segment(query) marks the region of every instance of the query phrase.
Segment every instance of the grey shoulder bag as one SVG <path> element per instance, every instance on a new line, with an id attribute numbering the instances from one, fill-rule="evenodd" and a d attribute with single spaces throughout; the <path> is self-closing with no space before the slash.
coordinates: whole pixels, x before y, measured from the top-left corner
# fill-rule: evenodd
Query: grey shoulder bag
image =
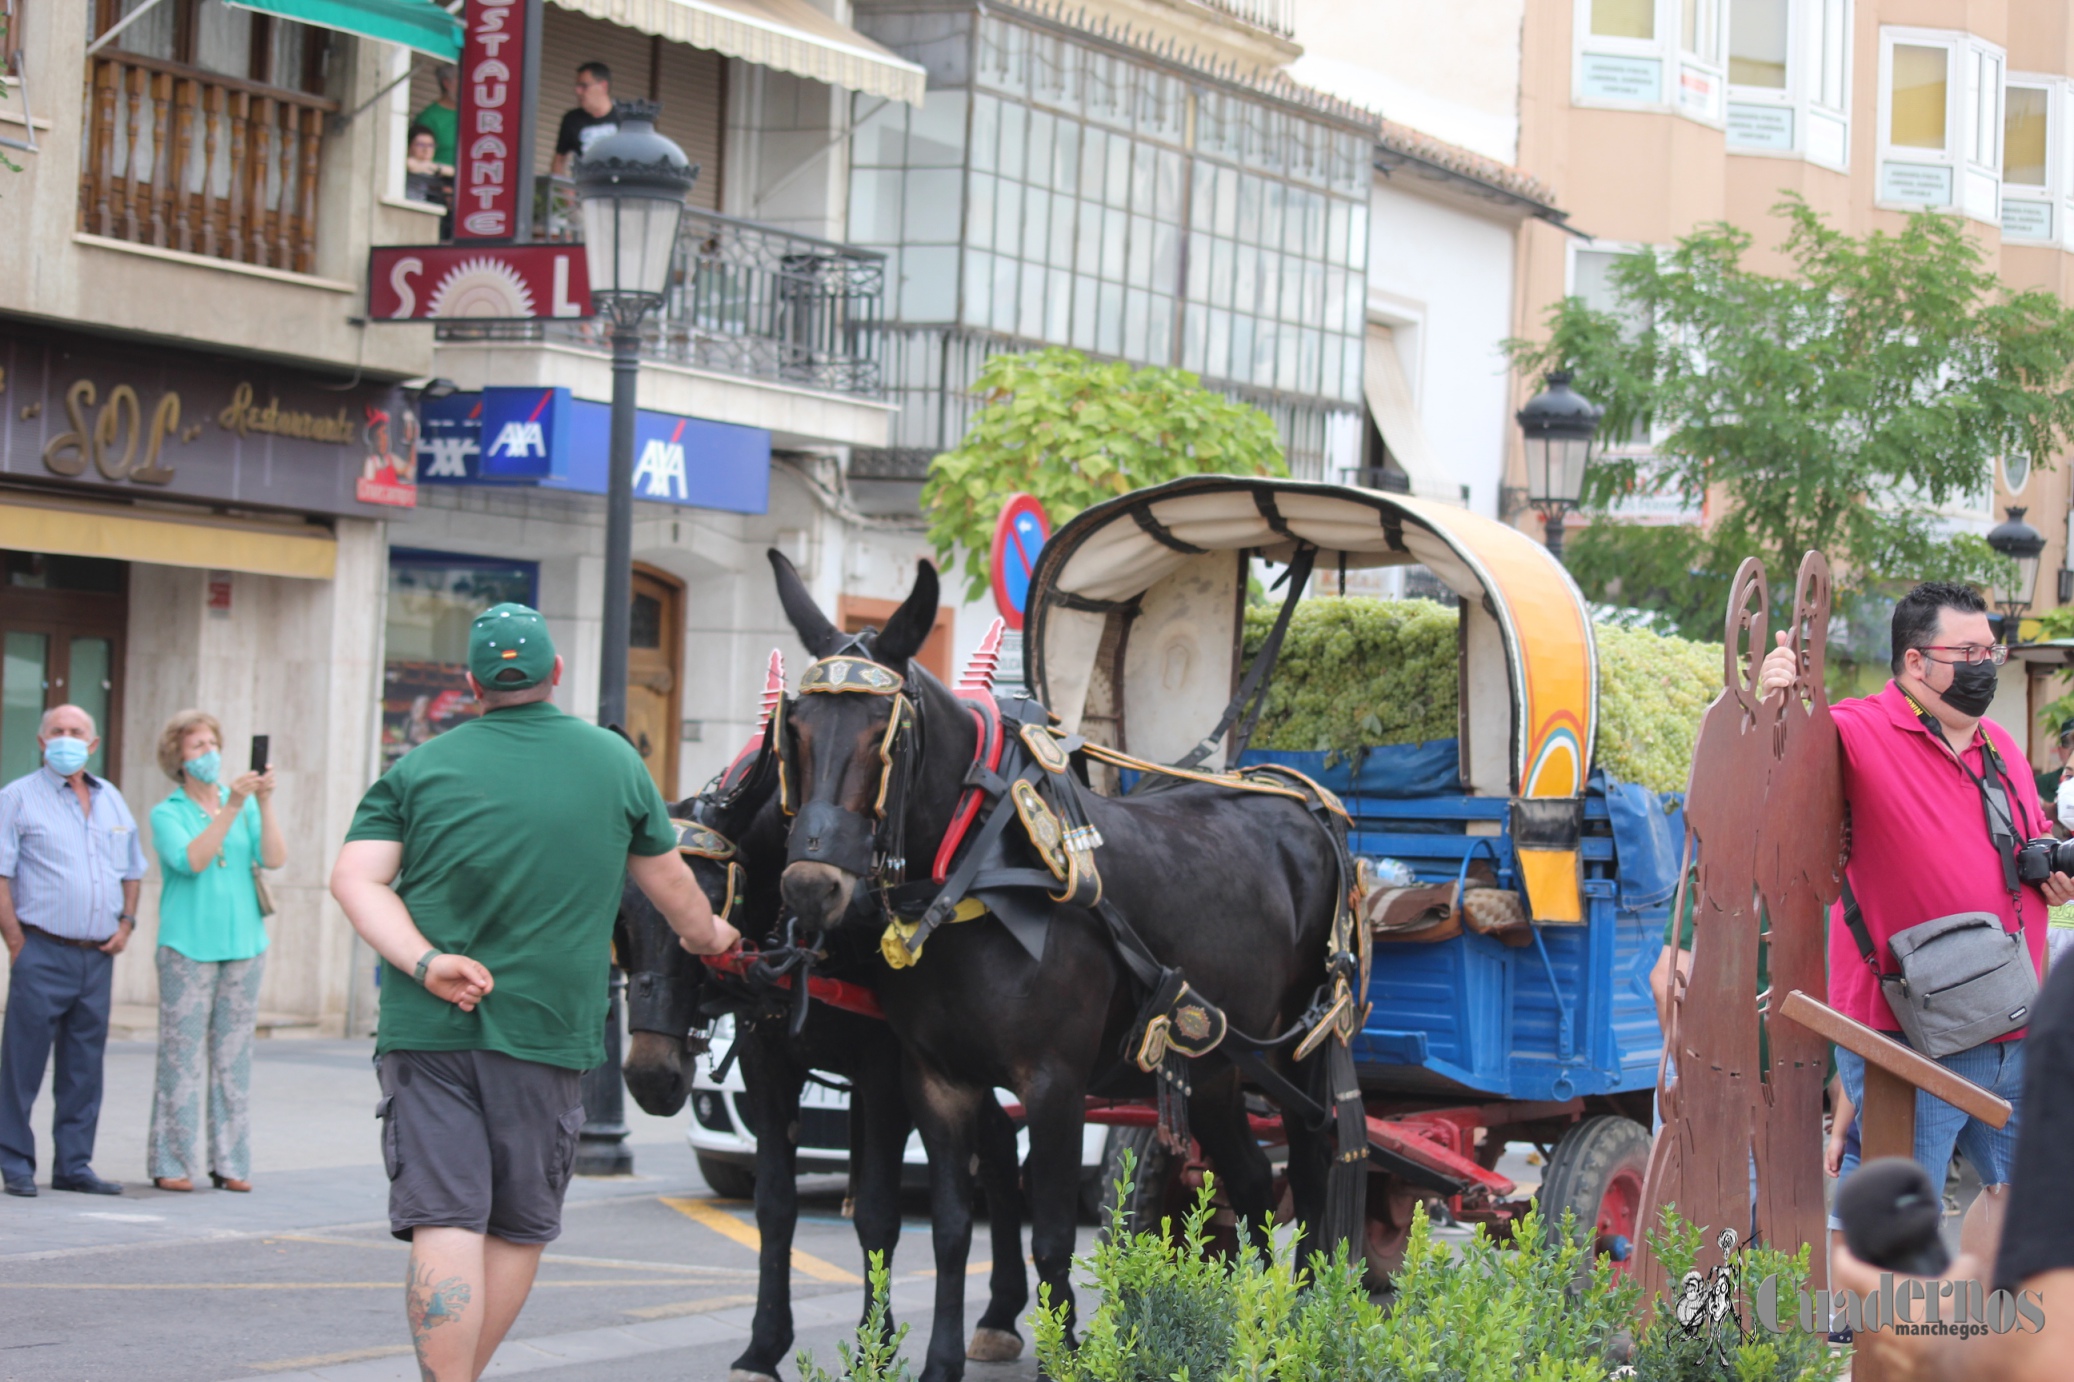
<path id="1" fill-rule="evenodd" d="M 1884 973 L 1848 879 L 1843 888 L 1844 920 L 1911 1046 L 1936 1059 L 1985 1043 L 2025 1025 L 2037 997 L 2037 974 L 2024 940 L 2021 890 L 2014 863 L 2015 831 L 2004 784 L 1977 777 L 1960 760 L 1959 765 L 1980 791 L 1990 836 L 2003 861 L 2006 882 L 2016 903 L 2017 931 L 2007 931 L 1996 913 L 1981 911 L 1958 913 L 1929 920 L 1896 932 L 1887 942 L 1898 969 Z M 1991 740 L 1983 745 L 1987 767 L 1999 779 L 2003 772 Z"/>

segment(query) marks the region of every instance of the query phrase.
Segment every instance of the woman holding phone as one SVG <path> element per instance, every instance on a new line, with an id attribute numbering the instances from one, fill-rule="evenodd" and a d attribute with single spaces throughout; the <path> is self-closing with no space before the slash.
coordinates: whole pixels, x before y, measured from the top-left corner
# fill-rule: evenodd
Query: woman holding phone
<path id="1" fill-rule="evenodd" d="M 158 761 L 179 788 L 151 812 L 152 833 L 163 874 L 157 958 L 160 1000 L 158 1062 L 148 1156 L 150 1177 L 161 1190 L 191 1191 L 200 1162 L 205 1086 L 210 1175 L 217 1189 L 250 1191 L 249 1094 L 252 1043 L 266 946 L 261 869 L 282 867 L 287 851 L 271 798 L 276 779 L 269 763 L 225 781 L 220 723 L 204 711 L 189 708 L 170 717 L 158 738 Z"/>

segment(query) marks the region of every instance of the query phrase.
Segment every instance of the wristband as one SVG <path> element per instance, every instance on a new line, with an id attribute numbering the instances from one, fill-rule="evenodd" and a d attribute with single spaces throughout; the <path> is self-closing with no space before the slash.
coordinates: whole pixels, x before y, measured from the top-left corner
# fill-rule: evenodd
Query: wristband
<path id="1" fill-rule="evenodd" d="M 118 914 L 118 923 L 127 923 L 134 927 L 137 919 L 133 914 L 125 912 Z"/>
<path id="2" fill-rule="evenodd" d="M 428 967 L 432 960 L 439 957 L 444 953 L 435 948 L 430 948 L 420 957 L 415 967 L 413 976 L 415 981 L 421 986 L 425 984 Z"/>

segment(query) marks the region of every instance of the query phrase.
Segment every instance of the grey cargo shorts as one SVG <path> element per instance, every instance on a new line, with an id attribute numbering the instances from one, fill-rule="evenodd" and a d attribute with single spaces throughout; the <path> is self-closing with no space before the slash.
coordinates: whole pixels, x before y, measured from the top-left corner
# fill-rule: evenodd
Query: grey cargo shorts
<path id="1" fill-rule="evenodd" d="M 384 1164 L 390 1183 L 391 1234 L 408 1242 L 416 1228 L 454 1227 L 522 1244 L 548 1243 L 560 1235 L 562 1206 L 584 1121 L 579 1072 L 490 1051 L 395 1051 L 386 1052 L 377 1062 L 381 1096 L 377 1105 Z"/>

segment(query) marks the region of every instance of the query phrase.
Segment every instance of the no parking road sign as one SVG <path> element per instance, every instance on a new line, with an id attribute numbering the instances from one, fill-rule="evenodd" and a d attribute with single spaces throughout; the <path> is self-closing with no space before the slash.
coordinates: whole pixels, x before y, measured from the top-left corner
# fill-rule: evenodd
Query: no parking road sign
<path id="1" fill-rule="evenodd" d="M 1023 628 L 1031 575 L 1050 531 L 1048 518 L 1039 500 L 1025 492 L 1010 495 L 998 519 L 991 550 L 992 590 L 999 611 L 1009 629 L 1017 632 Z"/>

